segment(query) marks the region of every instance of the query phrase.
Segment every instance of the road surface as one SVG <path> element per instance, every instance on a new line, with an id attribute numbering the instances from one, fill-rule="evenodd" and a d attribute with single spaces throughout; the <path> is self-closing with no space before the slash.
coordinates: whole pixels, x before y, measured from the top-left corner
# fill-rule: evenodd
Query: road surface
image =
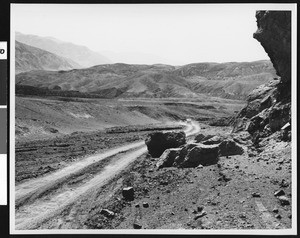
<path id="1" fill-rule="evenodd" d="M 15 229 L 20 230 L 35 229 L 46 220 L 60 213 L 66 207 L 72 204 L 81 196 L 93 189 L 99 188 L 104 185 L 110 180 L 147 151 L 144 141 L 140 141 L 108 150 L 103 153 L 90 156 L 78 162 L 73 163 L 62 169 L 40 178 L 35 179 L 19 184 L 15 189 L 15 203 L 16 207 L 15 214 Z M 74 186 L 69 186 L 68 183 L 76 175 L 84 173 L 88 175 L 87 168 L 91 168 L 98 163 L 105 159 L 110 159 L 108 164 L 97 174 L 89 176 L 87 181 Z M 179 124 L 186 126 L 185 131 L 187 137 L 196 134 L 200 131 L 200 127 L 197 122 L 186 123 L 182 122 Z"/>

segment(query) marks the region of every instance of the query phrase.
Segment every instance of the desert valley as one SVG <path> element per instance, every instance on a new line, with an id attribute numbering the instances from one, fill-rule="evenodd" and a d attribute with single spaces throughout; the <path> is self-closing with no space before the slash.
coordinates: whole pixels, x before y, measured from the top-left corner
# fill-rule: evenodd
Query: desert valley
<path id="1" fill-rule="evenodd" d="M 211 62 L 193 63 L 184 65 L 111 63 L 108 58 L 87 48 L 53 38 L 16 33 L 15 50 L 15 142 L 15 226 L 17 230 L 66 229 L 290 229 L 292 224 L 291 141 L 291 25 L 289 12 L 257 11 L 258 29 L 254 36 L 269 55 L 270 60 L 218 63 Z"/>

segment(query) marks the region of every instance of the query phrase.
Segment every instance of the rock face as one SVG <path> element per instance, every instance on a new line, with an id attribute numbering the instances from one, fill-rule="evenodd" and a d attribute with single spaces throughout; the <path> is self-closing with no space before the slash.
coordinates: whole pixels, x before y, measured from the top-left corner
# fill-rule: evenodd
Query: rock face
<path id="1" fill-rule="evenodd" d="M 253 37 L 259 41 L 269 56 L 278 75 L 280 75 L 283 83 L 288 83 L 291 79 L 291 11 L 256 11 L 257 24 L 258 28 Z"/>
<path id="2" fill-rule="evenodd" d="M 259 138 L 268 136 L 273 133 L 281 129 L 286 123 L 291 122 L 291 11 L 258 11 L 256 14 L 258 28 L 253 37 L 259 41 L 269 56 L 277 73 L 280 78 L 274 78 L 274 80 L 264 85 L 262 85 L 251 93 L 248 98 L 248 102 L 238 115 L 233 125 L 234 127 L 233 132 L 244 130 L 247 130 L 252 136 L 254 143 L 259 143 Z M 283 137 L 288 139 L 290 137 Z M 284 132 L 288 134 L 288 131 Z"/>
<path id="3" fill-rule="evenodd" d="M 145 142 L 147 146 L 149 154 L 153 157 L 156 158 L 162 155 L 162 154 L 166 149 L 173 148 L 177 148 L 182 145 L 186 144 L 186 136 L 184 132 L 165 132 L 167 133 L 159 132 L 155 132 L 148 134 L 148 135 L 145 141 Z"/>

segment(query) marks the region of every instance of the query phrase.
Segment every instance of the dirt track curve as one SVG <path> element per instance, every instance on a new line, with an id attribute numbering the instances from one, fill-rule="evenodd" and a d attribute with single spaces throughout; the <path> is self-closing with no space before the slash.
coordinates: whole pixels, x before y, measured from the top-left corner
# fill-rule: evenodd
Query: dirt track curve
<path id="1" fill-rule="evenodd" d="M 66 167 L 43 177 L 19 184 L 15 189 L 15 203 L 16 207 L 15 216 L 15 229 L 20 230 L 35 229 L 46 220 L 54 216 L 73 203 L 81 196 L 94 189 L 99 188 L 107 183 L 112 178 L 123 170 L 130 164 L 147 151 L 144 141 L 134 143 L 111 149 L 103 153 L 90 156 L 78 162 L 73 163 Z M 195 122 L 181 124 L 186 126 L 185 131 L 187 136 L 194 135 L 200 131 L 200 126 Z M 95 174 L 89 172 L 93 167 L 107 160 L 107 162 L 99 172 Z M 85 177 L 77 182 L 69 183 L 77 179 L 83 176 Z"/>

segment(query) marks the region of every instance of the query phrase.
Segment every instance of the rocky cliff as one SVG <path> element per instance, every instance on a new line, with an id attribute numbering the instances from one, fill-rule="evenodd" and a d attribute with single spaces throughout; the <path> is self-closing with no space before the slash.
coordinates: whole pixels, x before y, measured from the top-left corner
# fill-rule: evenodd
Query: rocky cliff
<path id="1" fill-rule="evenodd" d="M 252 135 L 254 144 L 259 144 L 261 138 L 268 136 L 278 131 L 279 138 L 286 140 L 290 140 L 290 132 L 291 128 L 290 124 L 291 118 L 291 11 L 257 11 L 256 15 L 258 28 L 253 37 L 261 43 L 271 60 L 279 78 L 274 78 L 274 80 L 256 89 L 249 95 L 246 107 L 242 109 L 234 123 L 234 130 L 232 131 L 246 130 Z"/>

